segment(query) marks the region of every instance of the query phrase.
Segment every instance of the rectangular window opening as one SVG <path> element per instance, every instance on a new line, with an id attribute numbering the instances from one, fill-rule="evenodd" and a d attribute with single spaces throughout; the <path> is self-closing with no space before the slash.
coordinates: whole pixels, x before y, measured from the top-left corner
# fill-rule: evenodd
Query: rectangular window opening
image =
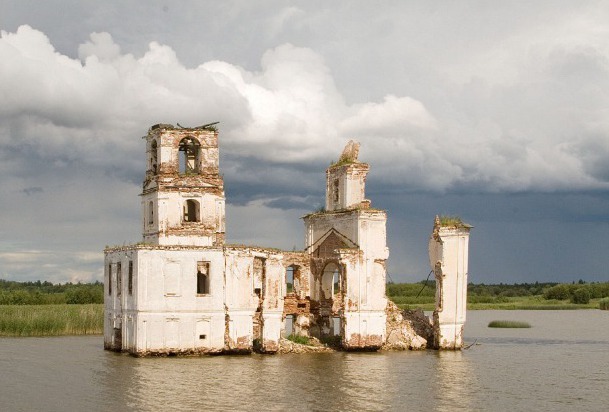
<path id="1" fill-rule="evenodd" d="M 210 294 L 210 262 L 203 261 L 199 261 L 197 264 L 197 295 L 205 295 Z"/>
<path id="2" fill-rule="evenodd" d="M 111 262 L 108 266 L 108 295 L 112 295 L 112 265 Z"/>
<path id="3" fill-rule="evenodd" d="M 119 261 L 117 264 L 117 296 L 119 296 L 121 295 L 122 287 L 122 281 L 121 264 Z"/>
<path id="4" fill-rule="evenodd" d="M 133 289 L 133 261 L 129 261 L 128 274 L 128 291 L 129 295 L 132 295 Z"/>

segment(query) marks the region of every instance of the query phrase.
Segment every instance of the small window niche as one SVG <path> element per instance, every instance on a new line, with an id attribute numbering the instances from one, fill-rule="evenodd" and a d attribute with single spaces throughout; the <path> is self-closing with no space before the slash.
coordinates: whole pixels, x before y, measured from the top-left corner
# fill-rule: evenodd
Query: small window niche
<path id="1" fill-rule="evenodd" d="M 197 295 L 206 295 L 210 294 L 210 279 L 209 272 L 210 262 L 201 261 L 197 263 Z"/>

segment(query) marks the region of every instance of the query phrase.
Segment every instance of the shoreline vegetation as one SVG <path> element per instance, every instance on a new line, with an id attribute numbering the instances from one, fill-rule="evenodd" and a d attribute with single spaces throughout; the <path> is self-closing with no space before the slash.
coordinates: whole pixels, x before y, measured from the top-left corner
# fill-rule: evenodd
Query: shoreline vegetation
<path id="1" fill-rule="evenodd" d="M 564 310 L 609 308 L 609 282 L 587 283 L 581 280 L 570 284 L 548 283 L 502 284 L 468 284 L 467 310 Z M 435 307 L 435 281 L 424 281 L 416 283 L 387 283 L 387 296 L 402 309 L 413 309 L 420 308 L 425 311 L 433 311 Z"/>
<path id="2" fill-rule="evenodd" d="M 103 334 L 103 284 L 99 282 L 88 284 L 53 284 L 49 282 L 19 282 L 0 279 L 0 337 L 50 336 Z M 601 283 L 588 283 L 581 281 L 570 284 L 546 283 L 518 284 L 496 284 L 492 285 L 468 284 L 468 310 L 552 310 L 597 309 L 609 310 L 609 282 Z M 416 283 L 387 283 L 387 297 L 403 309 L 414 309 L 419 308 L 425 311 L 433 311 L 435 306 L 435 281 L 424 281 Z"/>
<path id="3" fill-rule="evenodd" d="M 76 335 L 94 335 L 103 333 L 103 304 L 50 304 L 46 305 L 0 305 L 0 337 L 34 337 Z"/>

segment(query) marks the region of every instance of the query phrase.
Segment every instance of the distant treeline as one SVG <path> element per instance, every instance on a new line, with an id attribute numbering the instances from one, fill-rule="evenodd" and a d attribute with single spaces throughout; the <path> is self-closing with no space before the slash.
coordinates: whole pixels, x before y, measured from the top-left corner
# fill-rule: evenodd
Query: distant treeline
<path id="1" fill-rule="evenodd" d="M 0 279 L 0 305 L 34 305 L 57 304 L 80 304 L 103 303 L 103 284 L 99 282 L 91 283 L 76 283 L 54 284 L 48 281 L 22 282 L 4 280 Z"/>
<path id="2" fill-rule="evenodd" d="M 497 303 L 508 302 L 511 298 L 520 297 L 539 296 L 547 300 L 569 300 L 574 303 L 588 303 L 590 299 L 609 298 L 609 282 L 601 283 L 588 283 L 581 281 L 570 284 L 549 283 L 495 284 L 468 284 L 468 303 Z M 54 284 L 48 281 L 22 282 L 4 280 L 0 279 L 0 305 L 76 304 L 103 303 L 103 286 L 102 282 L 88 283 L 76 283 Z M 433 303 L 435 298 L 435 281 L 423 281 L 416 283 L 387 283 L 387 296 L 397 303 L 410 304 L 422 304 Z"/>
<path id="3" fill-rule="evenodd" d="M 569 300 L 573 303 L 587 303 L 592 299 L 609 297 L 609 282 L 601 283 L 587 283 L 581 280 L 579 282 L 570 284 L 547 283 L 497 284 L 468 284 L 468 303 L 498 303 L 507 302 L 512 298 L 517 297 L 540 296 L 547 300 Z M 397 303 L 419 304 L 433 302 L 435 295 L 435 281 L 422 281 L 418 283 L 387 283 L 387 296 Z"/>

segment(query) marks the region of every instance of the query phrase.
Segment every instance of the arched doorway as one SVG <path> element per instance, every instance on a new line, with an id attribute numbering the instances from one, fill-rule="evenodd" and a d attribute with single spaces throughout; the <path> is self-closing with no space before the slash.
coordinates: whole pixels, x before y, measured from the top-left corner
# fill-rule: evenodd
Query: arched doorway
<path id="1" fill-rule="evenodd" d="M 330 262 L 324 267 L 322 276 L 321 287 L 324 299 L 334 299 L 334 297 L 341 294 L 343 285 L 342 278 L 342 273 L 338 264 L 334 262 Z"/>
<path id="2" fill-rule="evenodd" d="M 342 331 L 342 319 L 340 314 L 341 308 L 342 293 L 344 288 L 343 275 L 340 265 L 335 262 L 328 262 L 323 270 L 321 281 L 322 303 L 322 312 L 320 330 L 321 334 L 331 337 L 341 335 Z"/>

